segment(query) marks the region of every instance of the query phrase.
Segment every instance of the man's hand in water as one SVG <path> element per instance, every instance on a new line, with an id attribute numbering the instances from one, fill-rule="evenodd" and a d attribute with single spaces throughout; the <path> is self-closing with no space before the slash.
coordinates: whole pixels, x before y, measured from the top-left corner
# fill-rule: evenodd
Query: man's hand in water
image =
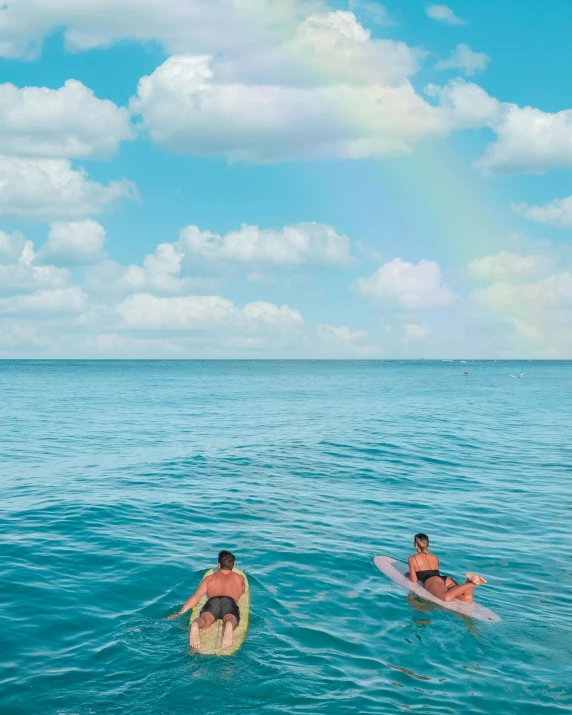
<path id="1" fill-rule="evenodd" d="M 172 620 L 182 615 L 188 611 L 196 606 L 200 599 L 203 595 L 207 594 L 207 592 L 209 577 L 203 579 L 197 590 L 185 603 L 179 612 L 168 616 L 168 620 Z"/>

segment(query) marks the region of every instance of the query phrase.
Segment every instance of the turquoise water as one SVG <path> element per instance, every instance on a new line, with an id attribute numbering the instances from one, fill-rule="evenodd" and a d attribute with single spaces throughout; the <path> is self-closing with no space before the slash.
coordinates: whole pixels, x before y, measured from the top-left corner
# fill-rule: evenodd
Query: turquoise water
<path id="1" fill-rule="evenodd" d="M 572 703 L 572 543 L 570 532 L 572 457 L 572 362 L 231 362 L 29 362 L 0 362 L 0 581 L 0 713 L 68 714 L 263 713 L 566 713 Z M 250 579 L 253 601 L 249 633 L 241 650 L 230 658 L 203 657 L 188 651 L 187 620 L 165 620 L 189 596 L 222 547 L 231 548 Z M 473 621 L 414 598 L 387 579 L 372 565 L 375 554 L 409 557 L 414 532 L 427 531 L 444 571 L 460 578 L 467 569 L 483 574 L 490 583 L 476 592 L 479 600 L 503 617 L 498 625 Z M 508 377 L 523 371 L 522 381 Z"/>

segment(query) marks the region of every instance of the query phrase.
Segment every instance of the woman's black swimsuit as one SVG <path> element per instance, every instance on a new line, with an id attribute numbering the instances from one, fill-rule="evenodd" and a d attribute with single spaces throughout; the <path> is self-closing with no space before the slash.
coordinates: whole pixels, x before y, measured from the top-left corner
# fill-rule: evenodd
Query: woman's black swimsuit
<path id="1" fill-rule="evenodd" d="M 434 570 L 419 570 L 416 572 L 418 581 L 424 586 L 426 581 L 430 578 L 435 577 L 440 577 L 445 584 L 447 577 L 440 574 L 439 568 Z M 417 567 L 418 565 L 417 560 L 415 556 L 415 560 Z"/>
<path id="2" fill-rule="evenodd" d="M 430 578 L 434 577 L 438 577 L 442 578 L 445 583 L 447 577 L 440 574 L 440 572 L 437 568 L 436 570 L 429 570 L 417 571 L 417 578 L 420 583 L 424 586 L 426 581 Z"/>

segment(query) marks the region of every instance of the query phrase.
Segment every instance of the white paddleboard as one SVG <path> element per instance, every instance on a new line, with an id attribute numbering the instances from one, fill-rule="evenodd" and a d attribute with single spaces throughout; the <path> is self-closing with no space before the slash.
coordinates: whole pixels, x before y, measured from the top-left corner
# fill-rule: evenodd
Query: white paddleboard
<path id="1" fill-rule="evenodd" d="M 444 608 L 470 617 L 489 622 L 498 622 L 502 619 L 491 610 L 477 603 L 466 603 L 456 600 L 449 602 L 444 601 L 438 598 L 425 589 L 420 583 L 414 583 L 405 575 L 408 571 L 408 566 L 390 557 L 382 556 L 376 556 L 373 561 L 377 567 L 397 584 L 411 591 L 420 597 L 426 600 L 437 604 Z"/>

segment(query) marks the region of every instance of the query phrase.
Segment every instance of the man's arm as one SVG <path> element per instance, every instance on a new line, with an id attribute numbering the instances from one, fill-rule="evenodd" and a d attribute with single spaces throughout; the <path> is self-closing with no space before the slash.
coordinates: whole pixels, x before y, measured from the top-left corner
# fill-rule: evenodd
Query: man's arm
<path id="1" fill-rule="evenodd" d="M 203 579 L 195 592 L 184 604 L 180 611 L 168 617 L 169 621 L 182 615 L 192 608 L 196 605 L 203 595 L 207 594 L 208 588 L 208 581 L 210 577 L 206 577 L 208 578 Z"/>

